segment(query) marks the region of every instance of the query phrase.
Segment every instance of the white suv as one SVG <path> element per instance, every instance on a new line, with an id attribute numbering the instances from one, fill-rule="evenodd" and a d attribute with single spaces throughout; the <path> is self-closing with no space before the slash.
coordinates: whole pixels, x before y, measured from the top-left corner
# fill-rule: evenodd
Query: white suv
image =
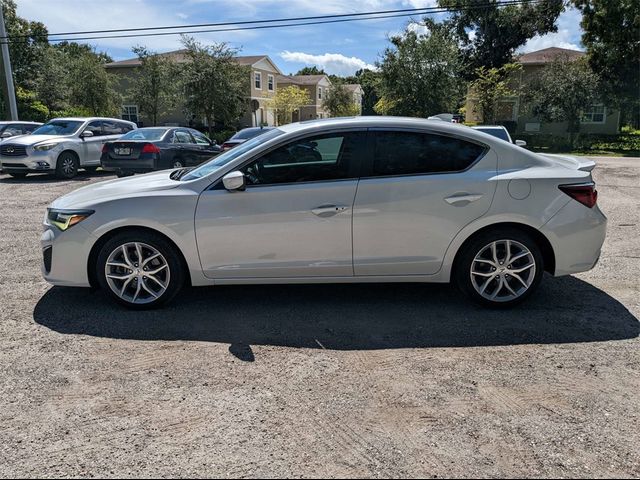
<path id="1" fill-rule="evenodd" d="M 37 129 L 30 135 L 7 140 L 0 145 L 0 168 L 14 177 L 23 178 L 30 172 L 45 172 L 54 173 L 59 178 L 73 178 L 81 167 L 87 170 L 95 170 L 100 164 L 102 147 L 105 142 L 116 139 L 125 133 L 137 128 L 135 123 L 118 119 L 92 117 L 88 118 L 59 118 L 51 120 Z"/>

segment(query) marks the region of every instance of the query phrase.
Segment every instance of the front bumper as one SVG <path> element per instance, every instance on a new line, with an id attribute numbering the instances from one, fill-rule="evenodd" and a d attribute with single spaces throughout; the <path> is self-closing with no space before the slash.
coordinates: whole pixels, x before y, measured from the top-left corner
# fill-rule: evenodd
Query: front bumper
<path id="1" fill-rule="evenodd" d="M 51 150 L 49 151 L 44 151 L 18 157 L 0 156 L 0 169 L 7 173 L 17 173 L 40 172 L 55 171 L 57 157 L 58 153 Z"/>
<path id="2" fill-rule="evenodd" d="M 44 223 L 44 231 L 41 237 L 42 257 L 42 263 L 41 268 L 44 279 L 51 284 L 63 286 L 90 287 L 88 272 L 88 260 L 93 240 L 93 236 L 79 224 L 72 227 L 62 232 L 57 227 Z"/>
<path id="3" fill-rule="evenodd" d="M 598 262 L 606 235 L 607 218 L 597 205 L 592 208 L 587 207 L 572 199 L 554 215 L 540 230 L 551 243 L 555 256 L 555 268 L 554 277 L 587 271 L 593 268 Z"/>

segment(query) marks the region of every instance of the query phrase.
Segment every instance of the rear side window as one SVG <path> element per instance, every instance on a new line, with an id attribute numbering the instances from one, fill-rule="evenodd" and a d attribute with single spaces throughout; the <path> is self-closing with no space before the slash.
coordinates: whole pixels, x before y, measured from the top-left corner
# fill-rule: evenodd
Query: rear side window
<path id="1" fill-rule="evenodd" d="M 194 142 L 189 132 L 181 130 L 177 130 L 174 134 L 174 142 L 172 143 L 189 144 L 194 143 Z"/>
<path id="2" fill-rule="evenodd" d="M 84 131 L 90 131 L 92 132 L 94 137 L 102 136 L 103 135 L 102 130 L 102 121 L 91 121 L 87 126 Z"/>
<path id="3" fill-rule="evenodd" d="M 373 165 L 373 175 L 378 176 L 407 175 L 462 171 L 471 166 L 475 161 L 485 150 L 483 146 L 460 139 L 441 135 L 415 132 L 374 132 L 375 153 Z"/>

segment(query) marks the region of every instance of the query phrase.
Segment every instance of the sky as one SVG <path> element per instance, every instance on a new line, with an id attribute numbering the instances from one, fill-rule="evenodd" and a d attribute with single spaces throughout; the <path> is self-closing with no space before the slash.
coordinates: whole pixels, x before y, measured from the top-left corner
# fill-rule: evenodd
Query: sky
<path id="1" fill-rule="evenodd" d="M 17 0 L 18 16 L 43 22 L 51 33 L 109 29 L 240 21 L 360 12 L 434 6 L 438 0 L 186 0 L 109 0 L 105 3 L 82 0 Z M 330 74 L 349 75 L 362 68 L 372 68 L 388 44 L 388 37 L 404 30 L 408 25 L 419 30 L 408 17 L 402 17 L 343 23 L 258 30 L 198 34 L 194 37 L 205 43 L 224 42 L 239 50 L 241 55 L 268 55 L 285 74 L 293 73 L 305 66 L 317 65 Z M 98 51 L 105 51 L 116 60 L 134 57 L 130 49 L 139 44 L 157 53 L 181 48 L 179 35 L 157 37 L 88 40 Z M 521 51 L 526 52 L 554 46 L 581 50 L 580 13 L 573 9 L 563 13 L 558 20 L 558 32 L 530 39 Z"/>

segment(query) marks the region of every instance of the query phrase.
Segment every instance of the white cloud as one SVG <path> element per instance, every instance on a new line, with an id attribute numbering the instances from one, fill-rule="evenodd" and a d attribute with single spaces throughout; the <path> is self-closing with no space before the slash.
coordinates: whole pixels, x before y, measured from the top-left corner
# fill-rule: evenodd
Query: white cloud
<path id="1" fill-rule="evenodd" d="M 581 14 L 576 8 L 571 8 L 564 11 L 557 20 L 558 31 L 541 36 L 537 35 L 528 41 L 518 52 L 526 53 L 539 50 L 550 47 L 556 47 L 576 50 L 580 50 L 580 38 L 582 32 L 580 26 Z"/>
<path id="2" fill-rule="evenodd" d="M 352 75 L 359 69 L 375 69 L 375 66 L 367 63 L 362 59 L 355 57 L 347 57 L 341 54 L 335 53 L 327 53 L 320 55 L 314 55 L 301 52 L 296 52 L 284 51 L 279 54 L 285 61 L 304 64 L 310 66 L 316 65 L 326 71 L 327 73 L 345 76 Z"/>

